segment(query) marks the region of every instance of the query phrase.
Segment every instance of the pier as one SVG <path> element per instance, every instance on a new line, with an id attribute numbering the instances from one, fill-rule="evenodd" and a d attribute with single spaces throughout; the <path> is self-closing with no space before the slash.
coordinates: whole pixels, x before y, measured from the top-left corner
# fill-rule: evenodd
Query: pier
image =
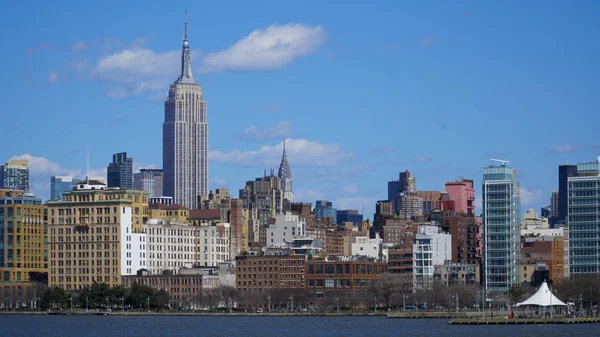
<path id="1" fill-rule="evenodd" d="M 517 318 L 513 319 L 503 318 L 455 318 L 448 321 L 448 325 L 508 325 L 531 324 L 581 324 L 600 323 L 600 318 L 596 317 L 588 318 L 567 318 L 561 317 L 559 318 Z"/>

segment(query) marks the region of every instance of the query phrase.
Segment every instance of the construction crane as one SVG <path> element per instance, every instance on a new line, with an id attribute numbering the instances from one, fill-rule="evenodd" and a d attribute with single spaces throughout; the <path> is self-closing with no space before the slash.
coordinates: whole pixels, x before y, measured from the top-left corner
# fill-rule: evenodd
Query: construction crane
<path id="1" fill-rule="evenodd" d="M 492 162 L 496 162 L 501 164 L 500 165 L 504 167 L 510 164 L 510 162 L 506 160 L 494 159 L 489 160 Z"/>

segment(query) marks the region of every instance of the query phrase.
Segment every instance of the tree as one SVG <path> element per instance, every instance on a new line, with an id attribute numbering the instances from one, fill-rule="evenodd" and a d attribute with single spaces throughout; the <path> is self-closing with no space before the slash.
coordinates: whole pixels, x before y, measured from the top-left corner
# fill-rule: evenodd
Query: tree
<path id="1" fill-rule="evenodd" d="M 65 307 L 68 305 L 69 300 L 69 296 L 64 289 L 57 287 L 53 287 L 47 289 L 44 293 L 41 298 L 41 308 L 46 309 L 55 309 Z"/>
<path id="2" fill-rule="evenodd" d="M 509 300 L 510 300 L 512 305 L 516 304 L 522 301 L 523 298 L 525 294 L 525 292 L 522 286 L 518 285 L 513 285 L 508 291 Z"/>

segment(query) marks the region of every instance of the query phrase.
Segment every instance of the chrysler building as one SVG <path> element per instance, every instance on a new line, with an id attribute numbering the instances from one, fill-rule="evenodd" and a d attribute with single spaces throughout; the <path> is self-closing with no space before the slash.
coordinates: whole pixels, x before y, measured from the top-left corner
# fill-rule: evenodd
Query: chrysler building
<path id="1" fill-rule="evenodd" d="M 163 125 L 163 192 L 165 196 L 173 197 L 174 203 L 182 205 L 190 209 L 198 209 L 198 196 L 208 194 L 208 130 L 206 101 L 204 101 L 202 87 L 193 76 L 191 68 L 191 61 L 188 38 L 187 19 L 186 15 L 184 36 L 181 60 L 181 68 L 180 75 L 170 87 L 165 105 L 165 119 Z"/>

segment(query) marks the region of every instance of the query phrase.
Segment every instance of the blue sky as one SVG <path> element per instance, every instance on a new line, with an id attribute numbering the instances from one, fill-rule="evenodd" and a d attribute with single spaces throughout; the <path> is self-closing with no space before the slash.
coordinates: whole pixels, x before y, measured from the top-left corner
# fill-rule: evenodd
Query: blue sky
<path id="1" fill-rule="evenodd" d="M 386 183 L 408 168 L 415 175 L 419 190 L 443 190 L 444 183 L 462 177 L 475 179 L 479 194 L 482 168 L 493 158 L 507 159 L 517 169 L 523 190 L 523 209 L 549 203 L 550 192 L 557 187 L 557 164 L 592 161 L 600 152 L 597 130 L 600 120 L 600 2 L 594 1 L 343 1 L 174 1 L 167 4 L 161 1 L 15 2 L 0 13 L 2 40 L 0 95 L 3 103 L 0 126 L 5 144 L 0 147 L 0 162 L 23 154 L 31 158 L 33 192 L 47 199 L 49 192 L 49 177 L 54 174 L 84 174 L 87 145 L 90 149 L 92 174 L 102 175 L 114 152 L 128 151 L 137 167 L 162 167 L 163 102 L 169 86 L 178 76 L 184 12 L 187 8 L 194 74 L 202 85 L 208 105 L 210 163 L 209 188 L 228 187 L 237 195 L 237 190 L 269 168 L 276 169 L 280 160 L 282 137 L 288 136 L 287 146 L 297 199 L 311 203 L 318 199 L 332 200 L 338 208 L 363 208 L 369 217 L 374 211 L 374 201 L 387 198 Z"/>

